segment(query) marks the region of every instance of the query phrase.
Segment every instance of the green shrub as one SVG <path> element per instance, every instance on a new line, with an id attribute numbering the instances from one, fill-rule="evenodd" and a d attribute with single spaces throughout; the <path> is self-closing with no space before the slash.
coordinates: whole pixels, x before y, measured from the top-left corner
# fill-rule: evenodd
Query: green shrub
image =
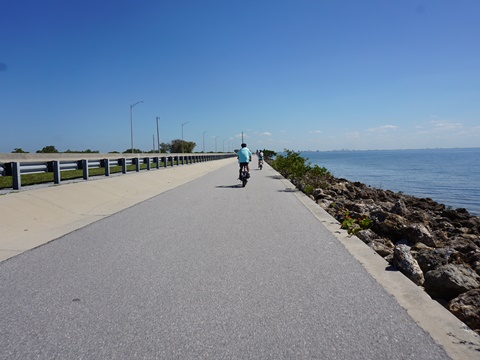
<path id="1" fill-rule="evenodd" d="M 304 193 L 308 195 L 312 194 L 312 193 L 314 189 L 311 185 L 305 185 L 305 186 L 303 190 Z"/>
<path id="2" fill-rule="evenodd" d="M 307 158 L 303 158 L 300 153 L 285 149 L 285 155 L 278 155 L 271 163 L 272 167 L 278 171 L 282 175 L 290 180 L 297 185 L 300 183 L 305 184 L 303 191 L 308 194 L 312 193 L 315 188 L 327 188 L 333 177 L 330 172 L 325 167 L 321 167 L 315 164 L 316 165 L 311 166 Z"/>
<path id="3" fill-rule="evenodd" d="M 309 184 L 315 188 L 326 188 L 333 177 L 329 171 L 324 167 L 320 167 L 316 164 L 308 170 L 305 176 L 305 182 Z"/>
<path id="4" fill-rule="evenodd" d="M 277 154 L 277 153 L 271 150 L 265 149 L 263 151 L 264 155 L 264 159 L 267 160 L 271 160 L 278 155 Z"/>
<path id="5" fill-rule="evenodd" d="M 272 161 L 272 166 L 281 174 L 285 177 L 292 180 L 300 179 L 310 170 L 309 164 L 305 163 L 308 159 L 301 157 L 299 153 L 289 150 L 285 149 L 286 155 L 277 155 L 276 159 Z"/>
<path id="6" fill-rule="evenodd" d="M 365 216 L 362 218 L 357 218 L 355 219 L 351 217 L 349 212 L 345 210 L 344 215 L 344 217 L 341 223 L 341 228 L 347 230 L 348 234 L 352 234 L 354 235 L 358 233 L 359 231 L 369 229 L 372 225 L 373 221 L 367 216 Z"/>

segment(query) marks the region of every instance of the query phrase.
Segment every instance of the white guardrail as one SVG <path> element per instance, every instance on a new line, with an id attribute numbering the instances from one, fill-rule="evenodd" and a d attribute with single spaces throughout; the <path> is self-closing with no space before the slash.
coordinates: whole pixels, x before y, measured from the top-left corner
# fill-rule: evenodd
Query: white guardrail
<path id="1" fill-rule="evenodd" d="M 99 159 L 103 155 L 95 154 L 96 158 L 92 157 L 93 153 L 89 155 L 90 159 L 86 159 L 76 160 L 83 155 L 77 154 L 67 154 L 58 154 L 57 160 L 50 158 L 56 154 L 49 154 L 50 156 L 34 156 L 38 154 L 27 155 L 17 159 L 13 155 L 0 157 L 0 176 L 12 176 L 12 190 L 21 190 L 22 186 L 21 181 L 21 175 L 37 173 L 42 173 L 53 172 L 53 184 L 61 184 L 61 171 L 78 170 L 83 170 L 83 179 L 88 181 L 89 175 L 88 170 L 94 168 L 105 168 L 104 176 L 110 176 L 110 168 L 113 166 L 121 166 L 123 175 L 127 173 L 127 166 L 131 165 L 135 165 L 135 171 L 139 172 L 142 164 L 146 164 L 146 171 L 151 170 L 152 166 L 157 169 L 161 167 L 174 166 L 217 160 L 237 156 L 233 153 L 218 153 L 210 154 L 167 154 L 160 156 L 143 156 L 146 154 L 136 154 L 129 157 L 112 157 L 111 153 L 109 155 Z M 63 157 L 69 157 L 66 159 L 60 159 Z M 77 159 L 71 158 L 76 156 Z M 1 160 L 5 157 L 5 161 Z"/>

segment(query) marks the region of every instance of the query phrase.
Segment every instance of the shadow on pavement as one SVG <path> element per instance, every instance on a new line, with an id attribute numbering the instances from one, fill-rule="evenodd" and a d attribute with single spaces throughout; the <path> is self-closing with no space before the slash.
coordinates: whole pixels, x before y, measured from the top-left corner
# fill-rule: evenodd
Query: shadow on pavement
<path id="1" fill-rule="evenodd" d="M 299 190 L 295 188 L 296 189 L 290 188 L 286 188 L 282 190 L 278 190 L 278 192 L 294 192 L 299 191 Z"/>

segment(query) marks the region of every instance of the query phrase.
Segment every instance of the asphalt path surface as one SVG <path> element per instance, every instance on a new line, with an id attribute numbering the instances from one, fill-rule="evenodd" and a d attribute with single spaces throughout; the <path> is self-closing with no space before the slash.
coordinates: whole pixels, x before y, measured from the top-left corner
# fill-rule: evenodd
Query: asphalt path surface
<path id="1" fill-rule="evenodd" d="M 0 359 L 436 359 L 449 359 L 444 351 L 366 271 L 285 185 L 285 181 L 267 165 L 261 171 L 252 166 L 250 181 L 245 188 L 240 187 L 236 165 L 230 165 L 71 233 L 42 246 L 0 263 Z"/>

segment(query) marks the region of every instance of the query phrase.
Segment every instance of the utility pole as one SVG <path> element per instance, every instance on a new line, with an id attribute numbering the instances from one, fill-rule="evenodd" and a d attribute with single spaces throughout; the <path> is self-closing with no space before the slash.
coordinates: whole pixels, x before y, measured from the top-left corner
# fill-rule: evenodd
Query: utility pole
<path id="1" fill-rule="evenodd" d="M 160 153 L 160 146 L 159 129 L 159 125 L 158 120 L 159 122 L 159 118 L 157 115 L 156 119 L 157 131 L 157 141 L 158 153 Z"/>
<path id="2" fill-rule="evenodd" d="M 143 101 L 139 101 L 131 105 L 130 106 L 130 114 L 131 132 L 131 152 L 132 154 L 134 152 L 133 147 L 134 149 L 133 132 L 133 116 L 132 111 L 133 113 L 133 107 L 134 107 L 140 103 L 143 103 Z"/>
<path id="3" fill-rule="evenodd" d="M 205 153 L 205 133 L 209 132 L 207 131 L 209 130 L 203 132 L 203 153 Z"/>

